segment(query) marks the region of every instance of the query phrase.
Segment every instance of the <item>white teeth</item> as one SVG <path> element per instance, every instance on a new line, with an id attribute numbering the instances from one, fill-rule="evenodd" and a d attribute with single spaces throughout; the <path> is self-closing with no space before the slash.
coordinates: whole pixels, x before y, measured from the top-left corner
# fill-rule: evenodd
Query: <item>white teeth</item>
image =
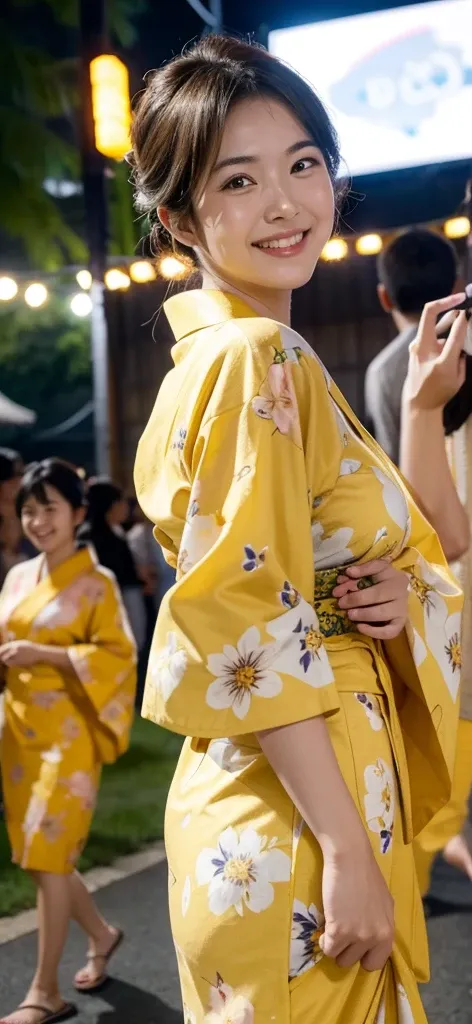
<path id="1" fill-rule="evenodd" d="M 272 241 L 258 243 L 258 247 L 265 249 L 270 248 L 286 248 L 300 243 L 303 238 L 303 232 L 300 232 L 290 237 L 271 240 Z"/>

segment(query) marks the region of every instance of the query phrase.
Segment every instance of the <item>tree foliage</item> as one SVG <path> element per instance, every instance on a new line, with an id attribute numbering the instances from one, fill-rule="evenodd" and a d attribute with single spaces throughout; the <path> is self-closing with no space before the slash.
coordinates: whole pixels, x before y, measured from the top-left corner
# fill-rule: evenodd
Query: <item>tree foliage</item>
<path id="1" fill-rule="evenodd" d="M 76 137 L 78 94 L 78 0 L 4 0 L 0 17 L 0 167 L 1 229 L 5 235 L 19 243 L 31 264 L 44 270 L 53 270 L 68 262 L 85 262 L 87 255 L 85 244 L 79 233 L 66 218 L 60 204 L 45 190 L 45 179 L 66 180 L 79 183 L 80 177 L 80 160 Z M 134 43 L 135 31 L 132 19 L 144 8 L 144 0 L 108 0 L 108 19 L 111 32 L 118 45 L 126 47 Z M 132 218 L 130 200 L 122 197 L 121 218 Z M 69 54 L 65 59 L 50 54 L 54 52 Z"/>

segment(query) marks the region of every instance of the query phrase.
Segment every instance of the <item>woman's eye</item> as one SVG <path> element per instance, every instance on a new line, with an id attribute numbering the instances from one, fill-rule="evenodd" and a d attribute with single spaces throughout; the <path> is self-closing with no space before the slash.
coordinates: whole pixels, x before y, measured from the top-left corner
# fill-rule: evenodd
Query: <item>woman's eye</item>
<path id="1" fill-rule="evenodd" d="M 251 179 L 244 175 L 238 175 L 233 178 L 228 182 L 224 186 L 224 190 L 238 190 L 242 189 L 247 185 L 252 184 Z"/>
<path id="2" fill-rule="evenodd" d="M 293 172 L 300 172 L 308 170 L 315 166 L 319 165 L 320 161 L 316 158 L 312 157 L 306 157 L 302 158 L 295 163 L 292 169 Z"/>

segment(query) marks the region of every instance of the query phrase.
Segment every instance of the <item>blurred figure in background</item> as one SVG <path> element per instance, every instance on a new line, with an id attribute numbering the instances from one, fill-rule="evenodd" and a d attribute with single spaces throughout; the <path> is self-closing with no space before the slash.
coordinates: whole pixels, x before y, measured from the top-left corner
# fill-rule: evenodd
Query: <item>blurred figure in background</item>
<path id="1" fill-rule="evenodd" d="M 463 354 L 466 331 L 465 313 L 460 313 L 444 346 L 437 341 L 434 325 L 422 343 L 412 346 L 410 365 L 404 391 L 402 413 L 401 470 L 411 485 L 426 516 L 437 531 L 446 555 L 460 581 L 465 597 L 462 625 L 462 652 L 459 620 L 451 655 L 461 672 L 461 706 L 455 772 L 450 803 L 440 811 L 415 842 L 415 854 L 421 891 L 424 896 L 428 891 L 433 858 L 441 850 L 446 860 L 472 878 L 472 853 L 467 834 L 468 801 L 472 783 L 472 553 L 470 544 L 472 515 L 472 358 Z M 472 350 L 472 321 L 470 320 L 468 349 Z M 436 595 L 432 593 L 426 597 L 434 602 Z"/>
<path id="2" fill-rule="evenodd" d="M 9 569 L 28 555 L 24 548 L 22 531 L 15 507 L 16 497 L 20 486 L 23 469 L 23 464 L 20 454 L 12 449 L 0 448 L 0 586 L 1 586 Z"/>
<path id="3" fill-rule="evenodd" d="M 133 556 L 122 526 L 128 516 L 129 511 L 127 502 L 120 487 L 107 478 L 95 478 L 88 484 L 86 520 L 79 530 L 79 539 L 86 543 L 92 544 L 96 552 L 99 563 L 113 572 L 119 585 L 139 652 L 144 648 L 146 639 L 146 615 L 142 587 Z"/>
<path id="4" fill-rule="evenodd" d="M 377 441 L 397 466 L 399 461 L 401 406 L 402 391 L 408 369 L 409 347 L 416 335 L 422 311 L 426 303 L 442 298 L 460 289 L 456 282 L 458 273 L 455 249 L 446 239 L 433 232 L 422 228 L 409 230 L 397 237 L 380 255 L 378 261 L 378 296 L 383 309 L 392 316 L 398 332 L 397 337 L 378 354 L 367 369 L 365 384 L 365 400 L 366 420 Z"/>
<path id="5" fill-rule="evenodd" d="M 76 1015 L 76 1008 L 60 998 L 58 970 L 71 918 L 75 919 L 89 938 L 88 965 L 76 974 L 75 985 L 79 991 L 95 991 L 106 979 L 106 964 L 123 936 L 101 917 L 75 866 L 88 837 L 98 791 L 102 763 L 111 763 L 126 750 L 133 716 L 136 669 L 135 647 L 114 579 L 97 565 L 90 548 L 77 546 L 76 534 L 86 512 L 83 484 L 72 467 L 58 459 L 47 459 L 26 469 L 17 498 L 17 510 L 27 537 L 41 555 L 11 569 L 0 592 L 0 662 L 6 675 L 4 727 L 0 745 L 0 756 L 7 826 L 13 861 L 30 874 L 38 888 L 38 958 L 36 970 L 22 1006 L 5 1018 L 6 1024 L 51 1024 Z"/>

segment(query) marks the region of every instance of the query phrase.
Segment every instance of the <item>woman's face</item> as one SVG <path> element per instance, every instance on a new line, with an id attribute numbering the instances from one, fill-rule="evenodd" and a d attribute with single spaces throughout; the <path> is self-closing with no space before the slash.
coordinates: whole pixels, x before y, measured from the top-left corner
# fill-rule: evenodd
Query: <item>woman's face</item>
<path id="1" fill-rule="evenodd" d="M 73 509 L 69 502 L 53 487 L 46 483 L 45 488 L 47 504 L 40 503 L 33 495 L 28 498 L 22 508 L 21 519 L 23 530 L 27 538 L 39 551 L 52 555 L 63 548 L 67 548 L 74 541 L 75 531 L 84 518 L 84 509 Z"/>
<path id="2" fill-rule="evenodd" d="M 228 116 L 217 160 L 203 192 L 194 202 L 200 240 L 194 246 L 205 269 L 244 290 L 254 288 L 272 291 L 289 291 L 305 284 L 311 277 L 322 249 L 332 232 L 334 213 L 333 187 L 321 151 L 289 110 L 279 102 L 265 98 L 242 100 Z"/>

